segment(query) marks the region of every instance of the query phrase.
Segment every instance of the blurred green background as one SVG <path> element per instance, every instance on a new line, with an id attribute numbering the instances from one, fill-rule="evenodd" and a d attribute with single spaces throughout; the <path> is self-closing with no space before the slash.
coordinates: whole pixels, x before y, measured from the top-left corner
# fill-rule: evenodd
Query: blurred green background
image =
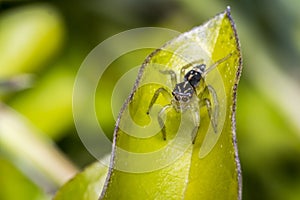
<path id="1" fill-rule="evenodd" d="M 122 31 L 134 28 L 147 26 L 162 27 L 184 32 L 204 22 L 230 5 L 241 43 L 243 58 L 243 72 L 238 91 L 237 126 L 238 145 L 243 174 L 243 199 L 300 200 L 300 11 L 300 0 L 243 0 L 235 1 L 213 0 L 209 1 L 201 0 L 90 0 L 77 2 L 67 0 L 37 1 L 0 1 L 0 189 L 0 200 L 25 199 L 48 199 L 60 186 L 80 169 L 95 161 L 82 144 L 77 134 L 72 115 L 72 91 L 77 71 L 87 54 L 102 41 Z M 132 67 L 137 67 L 151 50 L 145 50 L 130 53 L 121 57 L 106 71 L 102 80 L 105 87 L 99 87 L 96 96 L 96 108 L 102 110 L 99 120 L 106 133 L 111 137 L 115 122 L 109 107 L 113 88 L 119 78 Z M 131 81 L 128 85 L 128 91 L 133 86 Z"/>

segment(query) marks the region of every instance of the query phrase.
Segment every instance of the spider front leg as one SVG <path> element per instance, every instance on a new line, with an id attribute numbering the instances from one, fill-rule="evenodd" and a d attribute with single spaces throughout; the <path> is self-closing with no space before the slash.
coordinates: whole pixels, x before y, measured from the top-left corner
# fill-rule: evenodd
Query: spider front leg
<path id="1" fill-rule="evenodd" d="M 171 80 L 172 86 L 173 88 L 175 86 L 177 82 L 177 78 L 176 73 L 172 70 L 160 70 L 160 73 L 170 75 L 171 76 Z"/>
<path id="2" fill-rule="evenodd" d="M 193 109 L 193 118 L 195 125 L 195 126 L 192 133 L 192 142 L 194 145 L 197 135 L 200 125 L 200 119 L 199 110 L 197 109 Z"/>
<path id="3" fill-rule="evenodd" d="M 157 89 L 154 94 L 152 98 L 147 111 L 147 114 L 148 116 L 153 106 L 160 94 L 162 94 L 170 99 L 172 98 L 171 94 L 164 88 L 162 87 L 158 89 Z M 162 108 L 158 114 L 158 120 L 162 133 L 164 141 L 165 139 L 166 141 L 166 133 L 164 121 L 162 117 L 166 110 L 172 107 L 172 104 L 168 104 Z"/>
<path id="4" fill-rule="evenodd" d="M 168 109 L 172 107 L 172 104 L 167 104 L 169 105 L 164 106 L 160 111 L 158 115 L 158 120 L 161 130 L 163 137 L 164 140 L 166 140 L 166 133 L 165 124 L 163 119 L 162 116 L 166 111 Z"/>
<path id="5" fill-rule="evenodd" d="M 160 94 L 163 94 L 163 96 L 168 97 L 170 99 L 172 98 L 171 94 L 168 92 L 169 91 L 164 88 L 162 87 L 158 89 L 157 89 L 154 94 L 152 98 L 147 111 L 147 114 L 148 116 L 153 106 Z"/>
<path id="6" fill-rule="evenodd" d="M 217 94 L 213 87 L 209 85 L 207 85 L 204 89 L 203 93 L 200 99 L 200 107 L 205 106 L 206 106 L 209 118 L 212 125 L 215 133 L 219 132 L 218 131 L 217 129 L 218 123 L 217 125 L 218 121 L 219 103 L 218 99 Z M 213 100 L 213 109 L 212 106 L 211 99 Z M 211 98 L 209 98 L 210 96 Z"/>

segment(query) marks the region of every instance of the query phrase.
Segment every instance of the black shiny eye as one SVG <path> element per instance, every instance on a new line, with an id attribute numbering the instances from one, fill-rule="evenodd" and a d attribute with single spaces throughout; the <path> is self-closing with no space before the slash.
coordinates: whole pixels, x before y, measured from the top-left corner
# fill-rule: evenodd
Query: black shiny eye
<path id="1" fill-rule="evenodd" d="M 172 93 L 176 101 L 180 101 L 179 100 L 178 96 L 174 93 Z"/>

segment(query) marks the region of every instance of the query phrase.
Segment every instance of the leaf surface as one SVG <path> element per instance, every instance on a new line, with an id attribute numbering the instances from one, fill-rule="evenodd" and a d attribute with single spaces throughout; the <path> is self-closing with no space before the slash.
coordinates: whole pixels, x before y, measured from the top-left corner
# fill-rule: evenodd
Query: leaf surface
<path id="1" fill-rule="evenodd" d="M 74 178 L 65 184 L 57 193 L 53 199 L 54 200 L 67 200 L 71 199 L 90 200 L 97 199 L 100 194 L 102 187 L 103 187 L 108 168 L 100 163 L 101 162 L 97 162 L 95 163 L 94 163 L 88 167 L 83 171 L 82 172 L 77 174 Z"/>

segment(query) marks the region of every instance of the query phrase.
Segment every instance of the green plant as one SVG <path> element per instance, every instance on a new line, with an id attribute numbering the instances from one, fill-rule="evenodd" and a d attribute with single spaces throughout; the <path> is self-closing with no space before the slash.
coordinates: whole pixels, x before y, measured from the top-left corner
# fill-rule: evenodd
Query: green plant
<path id="1" fill-rule="evenodd" d="M 168 43 L 160 49 L 153 52 L 145 61 L 141 69 L 140 74 L 132 93 L 122 110 L 115 130 L 114 147 L 111 164 L 106 182 L 102 181 L 107 167 L 95 164 L 80 174 L 73 180 L 65 185 L 58 193 L 54 200 L 68 199 L 72 196 L 76 196 L 82 199 L 89 199 L 89 197 L 99 195 L 100 191 L 87 189 L 96 185 L 100 189 L 99 182 L 104 184 L 101 199 L 229 199 L 241 199 L 241 171 L 237 151 L 235 131 L 235 110 L 237 86 L 241 71 L 241 58 L 238 39 L 236 33 L 235 26 L 230 15 L 229 9 L 210 20 L 205 24 L 179 36 Z M 224 117 L 222 128 L 218 134 L 213 132 L 207 112 L 201 109 L 201 117 L 200 126 L 195 143 L 192 144 L 190 135 L 192 128 L 187 120 L 180 124 L 180 119 L 185 118 L 184 113 L 170 111 L 165 125 L 168 129 L 168 141 L 175 140 L 167 144 L 163 139 L 161 133 L 145 138 L 141 138 L 137 136 L 145 134 L 145 128 L 143 132 L 136 132 L 134 122 L 143 127 L 147 127 L 150 121 L 148 115 L 146 115 L 149 104 L 155 92 L 166 80 L 162 78 L 157 67 L 163 66 L 174 71 L 180 71 L 182 65 L 178 64 L 184 61 L 176 52 L 184 46 L 187 54 L 193 54 L 195 41 L 208 55 L 209 61 L 214 63 L 223 58 L 227 57 L 216 69 L 217 73 L 208 75 L 206 82 L 214 87 L 221 101 L 226 103 L 220 105 L 220 118 Z M 157 104 L 164 105 L 171 103 L 162 96 L 157 99 Z M 201 53 L 194 60 L 200 60 L 208 56 Z M 125 126 L 131 131 L 132 136 L 123 130 Z M 218 86 L 216 78 L 222 79 L 222 84 Z M 156 119 L 157 113 L 151 115 L 152 121 Z M 184 137 L 178 137 L 174 134 L 182 133 Z"/>

